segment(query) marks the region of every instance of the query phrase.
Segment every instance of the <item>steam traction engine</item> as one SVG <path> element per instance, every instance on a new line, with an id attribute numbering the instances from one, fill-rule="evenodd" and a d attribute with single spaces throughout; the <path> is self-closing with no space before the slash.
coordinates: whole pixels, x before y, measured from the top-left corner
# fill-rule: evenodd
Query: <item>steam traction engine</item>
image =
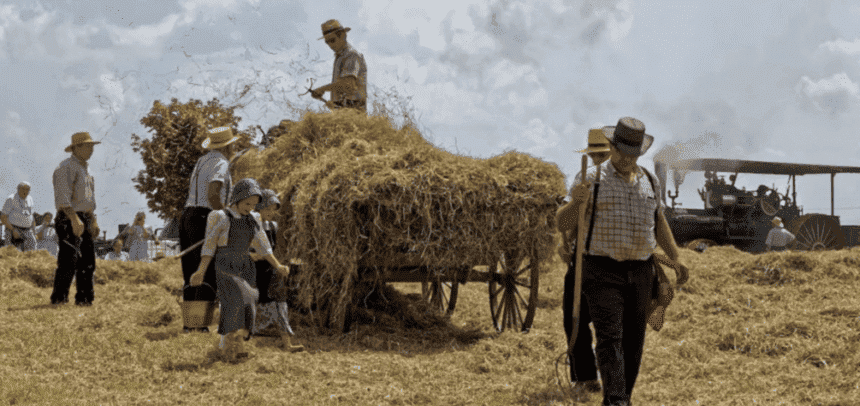
<path id="1" fill-rule="evenodd" d="M 857 227 L 841 227 L 838 216 L 833 215 L 833 179 L 836 173 L 860 173 L 860 167 L 849 167 L 719 159 L 693 159 L 674 162 L 655 162 L 655 171 L 664 190 L 660 197 L 665 201 L 667 195 L 672 200 L 665 213 L 677 243 L 692 248 L 715 245 L 733 245 L 742 250 L 753 252 L 764 252 L 767 234 L 772 227 L 771 220 L 776 216 L 780 217 L 785 225 L 797 238 L 794 249 L 807 250 L 839 249 L 849 245 L 854 245 Z M 796 175 L 831 174 L 831 215 L 819 214 L 804 214 L 796 203 Z M 675 200 L 678 196 L 678 188 L 688 171 L 705 171 L 705 186 L 698 191 L 703 203 L 704 209 L 680 208 Z M 789 175 L 785 193 L 780 193 L 776 188 L 761 185 L 754 191 L 741 190 L 734 186 L 740 173 L 783 175 Z M 675 189 L 674 194 L 665 192 L 667 173 L 672 170 Z M 720 172 L 730 174 L 728 182 Z M 850 238 L 846 240 L 846 230 Z"/>

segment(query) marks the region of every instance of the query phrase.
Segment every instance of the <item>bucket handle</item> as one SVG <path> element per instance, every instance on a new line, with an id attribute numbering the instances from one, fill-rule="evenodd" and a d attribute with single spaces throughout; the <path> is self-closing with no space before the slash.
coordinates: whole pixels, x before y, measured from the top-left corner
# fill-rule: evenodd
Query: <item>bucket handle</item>
<path id="1" fill-rule="evenodd" d="M 199 287 L 204 285 L 208 287 L 213 292 L 215 292 L 215 289 L 209 284 L 205 282 L 204 282 L 197 286 L 192 286 L 189 284 L 183 286 L 183 292 L 187 289 L 191 287 Z M 195 299 L 196 299 L 198 295 L 195 295 Z"/>

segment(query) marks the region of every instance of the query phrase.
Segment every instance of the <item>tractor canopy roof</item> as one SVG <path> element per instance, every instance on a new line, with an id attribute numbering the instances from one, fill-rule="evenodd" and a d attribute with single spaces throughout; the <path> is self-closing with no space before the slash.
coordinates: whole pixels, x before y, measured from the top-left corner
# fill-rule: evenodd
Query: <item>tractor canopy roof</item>
<path id="1" fill-rule="evenodd" d="M 730 159 L 708 158 L 704 159 L 689 159 L 670 162 L 662 162 L 658 161 L 655 163 L 666 165 L 668 169 L 675 169 L 683 171 L 700 171 L 729 172 L 759 174 L 794 175 L 849 173 L 860 173 L 860 167 L 827 165 L 770 162 Z"/>

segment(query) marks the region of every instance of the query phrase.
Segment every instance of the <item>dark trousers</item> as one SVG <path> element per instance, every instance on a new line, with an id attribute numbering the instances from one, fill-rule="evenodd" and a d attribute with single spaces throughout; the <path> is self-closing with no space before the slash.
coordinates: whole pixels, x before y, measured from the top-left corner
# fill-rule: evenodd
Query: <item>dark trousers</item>
<path id="1" fill-rule="evenodd" d="M 55 273 L 53 291 L 50 297 L 51 302 L 55 304 L 68 302 L 68 295 L 72 279 L 76 279 L 76 292 L 75 299 L 76 303 L 92 303 L 94 299 L 93 278 L 95 267 L 95 249 L 92 236 L 89 230 L 93 220 L 93 215 L 77 211 L 77 215 L 84 224 L 84 231 L 79 238 L 74 235 L 71 221 L 63 211 L 58 211 L 55 220 L 55 229 L 58 237 L 59 247 L 57 258 L 57 267 Z"/>
<path id="2" fill-rule="evenodd" d="M 603 405 L 626 404 L 630 399 L 641 363 L 648 315 L 647 310 L 654 291 L 654 271 L 650 261 L 627 261 L 619 262 L 607 257 L 585 256 L 583 260 L 583 295 L 587 302 L 591 318 L 595 328 L 597 341 L 596 349 L 598 366 L 600 370 L 604 391 Z"/>
<path id="3" fill-rule="evenodd" d="M 588 381 L 597 379 L 597 369 L 595 356 L 592 347 L 592 335 L 589 325 L 591 321 L 588 304 L 583 295 L 581 295 L 578 333 L 571 352 L 572 357 L 570 361 L 570 376 L 572 381 Z M 568 271 L 565 277 L 563 300 L 563 313 L 564 329 L 569 343 L 573 327 L 572 315 L 574 308 L 575 265 L 572 261 L 568 267 Z"/>
<path id="4" fill-rule="evenodd" d="M 190 286 L 190 278 L 197 270 L 201 261 L 202 245 L 181 257 L 181 262 L 184 282 L 183 301 L 215 301 L 216 295 L 215 260 L 211 260 L 204 276 L 204 285 L 194 287 Z M 179 228 L 180 244 L 180 249 L 184 250 L 205 238 L 207 216 L 212 210 L 207 208 L 197 207 L 186 207 L 181 215 Z"/>
<path id="5" fill-rule="evenodd" d="M 254 262 L 256 270 L 256 282 L 259 293 L 259 297 L 258 302 L 262 304 L 274 301 L 269 295 L 269 287 L 273 278 L 274 270 L 269 262 L 264 260 Z"/>

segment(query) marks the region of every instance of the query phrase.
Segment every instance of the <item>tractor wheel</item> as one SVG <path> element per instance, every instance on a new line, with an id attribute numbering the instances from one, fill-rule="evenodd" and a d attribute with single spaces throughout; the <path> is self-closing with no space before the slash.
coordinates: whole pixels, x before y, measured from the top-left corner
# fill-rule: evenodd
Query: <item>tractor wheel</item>
<path id="1" fill-rule="evenodd" d="M 794 234 L 796 239 L 795 244 L 796 249 L 805 251 L 822 250 L 836 250 L 844 247 L 846 241 L 845 236 L 837 220 L 832 217 L 820 214 L 806 214 L 792 221 L 789 230 Z"/>

